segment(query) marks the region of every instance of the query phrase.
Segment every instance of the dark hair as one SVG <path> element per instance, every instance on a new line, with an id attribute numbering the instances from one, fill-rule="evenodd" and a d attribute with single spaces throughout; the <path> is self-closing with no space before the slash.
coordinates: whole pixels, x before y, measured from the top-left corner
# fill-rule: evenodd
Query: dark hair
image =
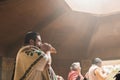
<path id="1" fill-rule="evenodd" d="M 38 35 L 41 35 L 39 33 L 35 32 L 31 32 L 33 31 L 29 32 L 25 35 L 24 41 L 24 45 L 30 44 L 29 43 L 29 42 L 31 39 L 35 41 Z"/>
<path id="2" fill-rule="evenodd" d="M 115 78 L 115 80 L 120 80 L 120 71 L 112 78 Z"/>

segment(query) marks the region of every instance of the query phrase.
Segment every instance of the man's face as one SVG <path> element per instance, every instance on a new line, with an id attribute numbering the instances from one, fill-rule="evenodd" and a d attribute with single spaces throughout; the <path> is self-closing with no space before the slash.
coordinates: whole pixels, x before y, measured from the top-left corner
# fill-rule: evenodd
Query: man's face
<path id="1" fill-rule="evenodd" d="M 38 35 L 35 42 L 35 46 L 40 47 L 42 43 L 41 37 Z"/>
<path id="2" fill-rule="evenodd" d="M 98 63 L 98 66 L 101 67 L 102 67 L 102 62 Z"/>

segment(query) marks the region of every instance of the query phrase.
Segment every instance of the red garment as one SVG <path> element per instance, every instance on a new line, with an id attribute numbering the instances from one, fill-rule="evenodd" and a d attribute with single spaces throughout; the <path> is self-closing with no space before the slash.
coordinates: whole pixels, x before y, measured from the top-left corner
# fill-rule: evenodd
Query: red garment
<path id="1" fill-rule="evenodd" d="M 77 79 L 79 75 L 78 71 L 70 71 L 68 75 L 68 80 L 76 80 Z"/>

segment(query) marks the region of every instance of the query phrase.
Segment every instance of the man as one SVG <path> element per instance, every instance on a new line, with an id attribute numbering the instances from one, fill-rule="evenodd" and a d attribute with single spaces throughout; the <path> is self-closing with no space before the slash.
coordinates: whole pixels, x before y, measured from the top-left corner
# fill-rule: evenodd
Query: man
<path id="1" fill-rule="evenodd" d="M 115 80 L 120 80 L 120 71 L 114 76 Z"/>
<path id="2" fill-rule="evenodd" d="M 40 49 L 44 44 L 42 44 L 41 38 L 39 34 L 35 32 L 28 32 L 25 37 L 24 45 L 18 52 L 16 59 L 15 71 L 14 76 L 14 80 L 56 80 L 56 76 L 55 79 L 51 79 L 49 73 L 46 68 L 47 65 L 49 61 L 49 56 L 44 52 Z M 50 46 L 45 44 L 46 46 L 48 46 L 50 47 L 45 50 L 49 53 L 51 53 L 51 49 Z M 56 74 L 52 75 L 55 76 L 55 75 Z M 46 48 L 45 46 L 44 49 Z"/>
<path id="3" fill-rule="evenodd" d="M 81 69 L 80 64 L 79 62 L 76 62 L 72 63 L 72 64 L 70 68 L 70 71 L 68 75 L 68 80 L 83 80 L 84 78 L 81 73 Z"/>
<path id="4" fill-rule="evenodd" d="M 105 72 L 103 71 L 102 66 L 102 60 L 99 58 L 95 58 L 93 61 L 93 63 L 88 72 L 88 75 L 89 79 L 87 80 L 105 80 L 107 76 Z"/>

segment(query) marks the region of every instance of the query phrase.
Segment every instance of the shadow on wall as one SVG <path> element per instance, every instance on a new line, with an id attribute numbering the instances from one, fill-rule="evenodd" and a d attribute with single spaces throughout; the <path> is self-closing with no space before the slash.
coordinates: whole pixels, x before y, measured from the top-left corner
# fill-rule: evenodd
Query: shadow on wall
<path id="1" fill-rule="evenodd" d="M 15 59 L 13 58 L 0 57 L 0 80 L 11 80 L 13 72 L 14 67 L 14 63 Z"/>

